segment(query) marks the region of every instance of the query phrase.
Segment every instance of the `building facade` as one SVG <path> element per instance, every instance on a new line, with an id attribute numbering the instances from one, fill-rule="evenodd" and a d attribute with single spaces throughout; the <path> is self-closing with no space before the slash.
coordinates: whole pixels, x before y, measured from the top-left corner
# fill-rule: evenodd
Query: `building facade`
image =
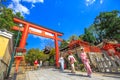
<path id="1" fill-rule="evenodd" d="M 10 32 L 5 30 L 0 30 L 0 80 L 4 80 L 5 75 L 6 75 L 9 64 L 11 59 L 11 55 L 13 50 L 13 33 Z"/>

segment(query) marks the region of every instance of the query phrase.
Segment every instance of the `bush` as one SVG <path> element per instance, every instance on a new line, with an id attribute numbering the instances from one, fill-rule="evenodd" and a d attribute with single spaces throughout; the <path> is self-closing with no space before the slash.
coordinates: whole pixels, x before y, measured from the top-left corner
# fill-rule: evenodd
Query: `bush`
<path id="1" fill-rule="evenodd" d="M 52 57 L 49 62 L 51 67 L 52 66 L 55 64 L 55 61 Z"/>
<path id="2" fill-rule="evenodd" d="M 81 71 L 85 71 L 84 64 L 80 64 L 80 69 Z"/>

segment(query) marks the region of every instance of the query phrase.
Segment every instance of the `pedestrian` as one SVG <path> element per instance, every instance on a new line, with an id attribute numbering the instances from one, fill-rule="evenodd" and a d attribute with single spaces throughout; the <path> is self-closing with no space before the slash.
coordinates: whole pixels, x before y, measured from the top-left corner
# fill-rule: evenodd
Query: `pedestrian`
<path id="1" fill-rule="evenodd" d="M 68 58 L 71 68 L 71 72 L 74 73 L 75 73 L 75 67 L 74 62 L 75 64 L 76 60 L 73 55 L 71 51 L 69 49 L 68 54 L 69 54 Z"/>
<path id="2" fill-rule="evenodd" d="M 60 69 L 63 73 L 64 71 L 64 58 L 62 54 L 61 53 L 59 60 L 60 65 Z"/>
<path id="3" fill-rule="evenodd" d="M 80 48 L 80 52 L 81 51 L 79 55 L 78 55 L 81 59 L 84 65 L 87 72 L 87 76 L 91 78 L 92 71 L 90 65 L 89 66 L 89 61 L 87 57 L 86 53 L 85 53 L 83 48 Z"/>
<path id="4" fill-rule="evenodd" d="M 38 62 L 37 58 L 34 62 L 34 69 L 36 70 L 38 66 Z"/>
<path id="5" fill-rule="evenodd" d="M 39 68 L 43 67 L 42 66 L 42 60 L 40 60 L 39 64 Z"/>

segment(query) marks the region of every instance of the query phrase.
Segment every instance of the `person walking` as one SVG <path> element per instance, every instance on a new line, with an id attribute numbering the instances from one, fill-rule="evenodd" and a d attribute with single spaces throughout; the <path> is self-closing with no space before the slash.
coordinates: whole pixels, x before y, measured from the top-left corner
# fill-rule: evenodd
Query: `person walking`
<path id="1" fill-rule="evenodd" d="M 39 70 L 42 66 L 42 60 L 40 60 L 39 65 Z"/>
<path id="2" fill-rule="evenodd" d="M 74 73 L 75 73 L 75 68 L 74 64 L 76 61 L 76 60 L 73 55 L 71 51 L 69 49 L 68 54 L 69 54 L 68 58 L 71 68 L 71 72 Z"/>
<path id="3" fill-rule="evenodd" d="M 63 73 L 64 71 L 64 59 L 62 55 L 62 53 L 59 59 L 60 67 L 60 69 Z"/>
<path id="4" fill-rule="evenodd" d="M 38 66 L 38 62 L 37 58 L 34 62 L 34 69 L 36 70 Z"/>
<path id="5" fill-rule="evenodd" d="M 86 53 L 85 53 L 83 48 L 80 49 L 81 52 L 78 56 L 80 57 L 84 65 L 87 72 L 87 76 L 91 78 L 92 71 L 91 68 L 89 64 L 89 59 L 88 61 L 87 57 Z"/>

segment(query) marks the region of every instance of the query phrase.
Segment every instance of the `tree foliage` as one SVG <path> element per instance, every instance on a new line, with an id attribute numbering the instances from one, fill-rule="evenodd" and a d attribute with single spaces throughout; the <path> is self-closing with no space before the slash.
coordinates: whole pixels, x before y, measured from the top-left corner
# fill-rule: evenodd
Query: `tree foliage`
<path id="1" fill-rule="evenodd" d="M 77 35 L 73 34 L 73 35 L 69 37 L 68 41 L 70 42 L 74 40 L 78 40 L 79 37 Z"/>
<path id="2" fill-rule="evenodd" d="M 50 65 L 54 65 L 55 63 L 54 57 L 55 55 L 55 48 L 52 48 L 49 54 L 49 59 Z"/>
<path id="3" fill-rule="evenodd" d="M 41 51 L 38 49 L 30 49 L 27 53 L 25 57 L 27 63 L 30 63 L 32 66 L 33 64 L 36 59 L 40 60 L 44 60 L 43 61 L 47 59 L 49 59 L 49 55 L 43 53 L 43 51 Z"/>
<path id="4" fill-rule="evenodd" d="M 105 38 L 110 39 L 115 39 L 120 41 L 120 34 L 119 36 L 120 32 L 120 12 L 116 10 L 109 12 L 102 12 L 99 14 L 100 15 L 96 17 L 94 22 L 94 26 L 97 34 L 97 38 L 101 41 L 103 41 L 101 40 Z"/>
<path id="5" fill-rule="evenodd" d="M 80 34 L 78 40 L 83 40 L 83 38 L 84 34 L 81 35 Z"/>
<path id="6" fill-rule="evenodd" d="M 52 48 L 50 51 L 49 55 L 52 56 L 56 55 L 55 54 L 55 48 Z"/>
<path id="7" fill-rule="evenodd" d="M 32 66 L 33 64 L 36 59 L 41 60 L 44 62 L 44 61 L 48 60 L 53 62 L 54 64 L 54 60 L 55 50 L 56 49 L 52 48 L 49 54 L 44 54 L 42 50 L 36 49 L 33 48 L 33 49 L 28 50 L 27 55 L 26 53 L 25 58 L 26 62 L 31 64 Z"/>
<path id="8" fill-rule="evenodd" d="M 0 8 L 3 10 L 0 12 L 0 29 L 8 29 L 6 30 L 11 31 L 12 27 L 15 25 L 16 25 L 13 20 L 14 17 L 18 17 L 23 19 L 23 15 L 22 17 L 20 12 L 14 13 L 13 12 L 10 8 L 7 8 L 4 6 Z"/>
<path id="9" fill-rule="evenodd" d="M 18 35 L 18 31 L 11 30 L 13 29 L 11 28 L 15 25 L 20 26 L 18 24 L 14 23 L 13 18 L 16 17 L 23 19 L 24 18 L 21 14 L 20 12 L 14 13 L 12 9 L 8 8 L 7 9 L 4 5 L 0 5 L 0 29 L 5 29 L 14 33 L 14 42 L 16 42 L 16 39 Z M 18 42 L 20 41 L 20 37 L 19 36 Z M 20 43 L 16 44 L 18 45 Z M 21 34 L 20 35 L 21 37 Z"/>
<path id="10" fill-rule="evenodd" d="M 13 19 L 14 15 L 12 10 L 7 8 L 3 7 L 3 10 L 0 15 L 0 28 L 2 29 L 6 29 L 10 31 L 12 26 L 14 25 Z"/>
<path id="11" fill-rule="evenodd" d="M 69 43 L 65 40 L 63 40 L 60 45 L 60 47 L 61 49 L 66 47 L 68 44 Z"/>
<path id="12" fill-rule="evenodd" d="M 95 38 L 91 32 L 86 28 L 84 30 L 85 32 L 83 36 L 83 40 L 92 44 L 94 44 L 95 40 Z"/>

